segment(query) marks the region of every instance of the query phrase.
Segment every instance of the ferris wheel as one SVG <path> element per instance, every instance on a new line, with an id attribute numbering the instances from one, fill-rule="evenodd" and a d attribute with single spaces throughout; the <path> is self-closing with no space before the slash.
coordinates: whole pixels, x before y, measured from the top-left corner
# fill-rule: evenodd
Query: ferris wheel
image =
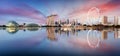
<path id="1" fill-rule="evenodd" d="M 95 48 L 99 47 L 100 39 L 101 35 L 100 37 L 100 32 L 96 30 L 89 30 L 87 34 L 87 40 L 88 44 L 91 48 Z"/>
<path id="2" fill-rule="evenodd" d="M 89 10 L 87 14 L 87 21 L 89 22 L 86 22 L 90 25 L 96 24 L 96 21 L 97 23 L 100 19 L 100 11 L 97 7 L 93 7 L 90 9 Z"/>

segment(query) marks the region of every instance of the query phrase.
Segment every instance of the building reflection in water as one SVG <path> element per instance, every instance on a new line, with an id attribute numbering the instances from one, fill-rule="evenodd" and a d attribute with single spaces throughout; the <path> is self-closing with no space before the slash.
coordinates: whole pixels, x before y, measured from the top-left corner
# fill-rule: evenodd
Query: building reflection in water
<path id="1" fill-rule="evenodd" d="M 108 31 L 103 30 L 101 31 L 102 35 L 101 36 L 103 40 L 106 40 L 108 36 Z"/>
<path id="2" fill-rule="evenodd" d="M 39 27 L 27 27 L 27 30 L 32 31 L 38 31 L 39 29 Z M 24 31 L 25 31 L 25 30 L 24 29 Z"/>
<path id="3" fill-rule="evenodd" d="M 120 29 L 115 29 L 114 32 L 114 38 L 116 39 L 120 38 Z"/>
<path id="4" fill-rule="evenodd" d="M 90 47 L 94 48 L 99 47 L 100 42 L 103 40 L 107 40 L 108 38 L 108 34 L 109 32 L 113 32 L 114 34 L 114 38 L 116 39 L 120 38 L 120 30 L 116 28 L 112 29 L 108 29 L 98 30 L 84 30 L 73 28 L 68 27 L 68 28 L 54 27 L 47 27 L 46 30 L 47 34 L 47 38 L 52 41 L 60 41 L 56 38 L 58 38 L 58 36 L 64 35 L 65 36 L 66 35 L 68 37 L 77 37 L 75 36 L 80 37 L 82 37 L 78 34 L 82 34 L 79 32 L 84 31 L 85 31 L 87 35 L 88 36 L 84 36 L 87 37 L 86 40 L 86 41 Z M 1 28 L 0 29 L 1 30 L 5 30 L 9 33 L 11 34 L 15 34 L 16 33 L 20 30 L 27 31 L 25 30 L 33 31 L 37 31 L 40 29 L 38 28 L 16 28 L 12 27 L 14 28 L 3 28 L 5 29 Z"/>
<path id="5" fill-rule="evenodd" d="M 14 33 L 18 32 L 18 28 L 13 27 L 9 27 L 5 29 L 7 30 L 6 31 L 11 34 L 16 34 Z"/>
<path id="6" fill-rule="evenodd" d="M 100 41 L 100 37 L 102 36 L 98 35 L 101 33 L 99 31 L 93 30 L 89 30 L 87 34 L 87 41 L 88 45 L 92 48 L 96 48 L 99 47 Z"/>
<path id="7" fill-rule="evenodd" d="M 27 31 L 25 30 L 32 31 L 37 31 L 41 28 L 37 27 L 29 27 L 25 28 L 21 27 L 0 27 L 0 30 L 5 30 L 10 34 L 14 34 L 18 32 L 20 30 Z"/>
<path id="8" fill-rule="evenodd" d="M 102 40 L 107 40 L 108 39 L 108 32 L 113 32 L 114 33 L 114 36 L 115 38 L 119 38 L 119 32 L 118 29 L 115 30 L 115 29 L 113 30 L 113 29 L 103 29 L 103 30 L 88 30 L 88 32 L 86 33 L 88 35 L 86 36 L 87 37 L 86 43 L 87 42 L 89 47 L 91 47 L 91 48 L 96 48 L 99 47 L 99 45 L 100 45 Z M 53 27 L 49 27 L 49 28 L 47 28 L 47 35 L 49 40 L 50 39 L 50 40 L 56 40 L 57 38 L 56 38 L 56 33 L 60 35 L 64 34 L 64 35 L 67 35 L 67 37 L 71 37 L 71 35 L 74 36 L 74 37 L 77 36 L 77 37 L 80 37 L 78 34 L 78 33 L 80 33 L 81 30 L 80 29 L 74 29 L 74 28 L 53 28 Z M 87 30 L 83 30 L 83 31 L 87 31 Z M 90 32 L 89 32 L 90 31 Z"/>
<path id="9" fill-rule="evenodd" d="M 46 28 L 47 32 L 47 35 L 48 39 L 53 40 L 57 40 L 55 34 L 55 28 L 53 27 L 48 27 Z"/>

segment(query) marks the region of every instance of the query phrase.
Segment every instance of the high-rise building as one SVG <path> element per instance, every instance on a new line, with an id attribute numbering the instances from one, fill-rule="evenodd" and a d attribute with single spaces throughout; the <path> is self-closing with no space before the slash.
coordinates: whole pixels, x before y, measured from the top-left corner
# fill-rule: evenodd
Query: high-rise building
<path id="1" fill-rule="evenodd" d="M 51 15 L 47 17 L 47 25 L 50 26 L 55 26 L 55 20 L 57 17 L 57 15 Z"/>
<path id="2" fill-rule="evenodd" d="M 114 16 L 114 24 L 115 26 L 118 25 L 118 19 L 119 21 L 118 17 Z"/>
<path id="3" fill-rule="evenodd" d="M 61 20 L 59 20 L 58 23 L 61 24 Z"/>
<path id="4" fill-rule="evenodd" d="M 67 24 L 69 24 L 69 19 L 67 19 Z"/>
<path id="5" fill-rule="evenodd" d="M 73 25 L 75 25 L 76 22 L 74 18 L 73 21 L 70 23 Z"/>
<path id="6" fill-rule="evenodd" d="M 108 17 L 106 16 L 104 16 L 102 22 L 103 25 L 106 25 L 108 23 L 107 19 L 108 21 Z"/>

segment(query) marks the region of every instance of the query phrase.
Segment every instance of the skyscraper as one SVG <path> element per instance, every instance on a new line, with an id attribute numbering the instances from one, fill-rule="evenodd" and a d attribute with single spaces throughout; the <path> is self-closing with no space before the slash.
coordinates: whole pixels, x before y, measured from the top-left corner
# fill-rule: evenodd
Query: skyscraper
<path id="1" fill-rule="evenodd" d="M 114 16 L 114 25 L 117 26 L 118 24 L 118 20 L 119 20 L 117 16 Z"/>
<path id="2" fill-rule="evenodd" d="M 69 19 L 67 19 L 67 24 L 69 24 Z"/>
<path id="3" fill-rule="evenodd" d="M 103 25 L 107 25 L 108 21 L 107 22 L 108 18 L 107 16 L 104 16 L 102 22 Z"/>

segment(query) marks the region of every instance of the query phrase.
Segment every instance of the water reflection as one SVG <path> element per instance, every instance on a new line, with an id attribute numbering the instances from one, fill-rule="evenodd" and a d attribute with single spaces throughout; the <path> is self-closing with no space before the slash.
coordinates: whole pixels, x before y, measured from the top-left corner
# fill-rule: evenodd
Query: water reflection
<path id="1" fill-rule="evenodd" d="M 68 36 L 70 40 L 70 36 L 72 38 L 72 42 L 73 42 L 77 44 L 78 43 L 78 45 L 80 45 L 80 43 L 79 43 L 77 42 L 82 41 L 80 42 L 82 43 L 81 46 L 83 45 L 84 48 L 85 44 L 87 46 L 88 44 L 89 48 L 100 48 L 98 47 L 102 46 L 106 44 L 102 43 L 103 40 L 107 40 L 110 36 L 114 36 L 115 39 L 119 38 L 119 36 L 120 30 L 117 28 L 111 28 L 99 30 L 83 30 L 74 28 L 59 28 L 49 27 L 46 29 L 48 38 L 49 39 L 52 41 L 55 40 L 60 41 L 56 39 L 58 38 L 58 37 L 63 35 L 63 38 L 66 34 L 67 38 Z M 87 33 L 82 35 L 84 35 L 84 39 L 78 37 L 81 37 L 80 33 L 81 35 L 84 31 Z M 109 33 L 115 33 L 112 35 L 108 36 Z M 74 41 L 73 38 L 74 39 L 78 39 L 76 40 L 75 41 L 75 42 Z"/>
<path id="2" fill-rule="evenodd" d="M 89 30 L 87 34 L 87 40 L 88 44 L 91 48 L 95 48 L 99 47 L 100 39 L 101 36 L 99 34 L 101 33 L 95 30 Z"/>
<path id="3" fill-rule="evenodd" d="M 86 30 L 75 28 L 65 27 L 67 28 L 59 27 L 49 27 L 45 28 L 46 30 L 46 35 L 48 40 L 55 41 L 59 41 L 59 38 L 61 38 L 61 36 L 64 37 L 70 37 L 68 38 L 73 40 L 70 42 L 74 42 L 73 39 L 77 39 L 77 41 L 81 41 L 82 44 L 82 46 L 84 41 L 84 44 L 89 46 L 91 48 L 95 48 L 99 47 L 101 43 L 103 40 L 107 40 L 109 38 L 108 33 L 113 33 L 115 34 L 109 36 L 114 36 L 115 40 L 116 39 L 120 38 L 120 32 L 119 28 L 112 28 L 97 30 Z M 5 30 L 10 34 L 14 34 L 18 32 L 20 31 L 18 30 L 23 30 L 25 33 L 26 30 L 31 31 L 37 31 L 42 30 L 42 28 L 36 27 L 29 27 L 27 28 L 0 28 L 0 30 Z M 83 38 L 78 38 L 81 37 L 82 37 L 83 35 Z M 75 42 L 76 44 L 76 41 Z"/>
<path id="4" fill-rule="evenodd" d="M 47 29 L 47 33 L 48 39 L 53 40 L 57 40 L 55 34 L 55 28 L 53 27 L 47 27 L 46 31 Z"/>
<path id="5" fill-rule="evenodd" d="M 5 30 L 10 34 L 14 34 L 18 32 L 20 30 L 27 31 L 25 30 L 32 31 L 37 31 L 41 28 L 37 27 L 26 27 L 28 28 L 20 27 L 0 27 L 0 30 Z"/>
<path id="6" fill-rule="evenodd" d="M 39 27 L 27 27 L 27 30 L 32 31 L 38 31 L 39 29 Z"/>
<path id="7" fill-rule="evenodd" d="M 7 30 L 6 31 L 11 34 L 16 34 L 14 33 L 18 32 L 19 29 L 14 27 L 9 27 L 5 29 Z"/>

